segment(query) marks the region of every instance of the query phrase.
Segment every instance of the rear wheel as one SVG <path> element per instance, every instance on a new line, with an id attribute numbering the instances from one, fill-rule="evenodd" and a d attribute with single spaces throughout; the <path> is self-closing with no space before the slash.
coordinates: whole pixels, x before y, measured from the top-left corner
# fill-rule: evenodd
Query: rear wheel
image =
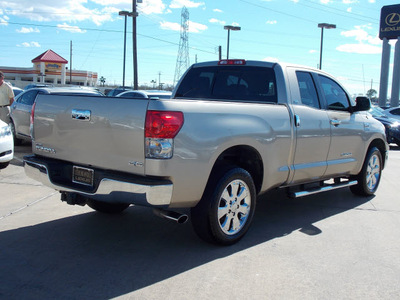
<path id="1" fill-rule="evenodd" d="M 351 191 L 355 194 L 363 196 L 369 196 L 373 195 L 376 191 L 379 185 L 381 177 L 382 167 L 382 157 L 380 151 L 376 147 L 372 147 L 368 152 L 361 171 L 355 178 L 358 182 L 358 184 L 350 187 Z"/>
<path id="2" fill-rule="evenodd" d="M 9 164 L 9 162 L 4 162 L 6 163 L 0 163 L 0 169 L 2 169 L 6 168 Z"/>
<path id="3" fill-rule="evenodd" d="M 93 209 L 100 212 L 110 214 L 116 214 L 120 213 L 129 207 L 129 204 L 119 203 L 110 203 L 89 199 L 87 200 L 87 205 Z"/>
<path id="4" fill-rule="evenodd" d="M 254 214 L 256 202 L 256 189 L 251 175 L 245 170 L 241 168 L 231 168 L 224 172 L 221 171 L 214 174 L 209 181 L 204 194 L 198 205 L 191 210 L 191 215 L 193 227 L 198 236 L 206 241 L 224 245 L 229 245 L 237 242 L 243 237 L 249 228 Z"/>

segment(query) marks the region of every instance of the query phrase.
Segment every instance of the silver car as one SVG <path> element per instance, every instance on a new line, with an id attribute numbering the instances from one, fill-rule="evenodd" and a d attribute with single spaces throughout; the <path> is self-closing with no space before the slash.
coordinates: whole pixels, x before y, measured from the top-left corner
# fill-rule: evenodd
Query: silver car
<path id="1" fill-rule="evenodd" d="M 390 118 L 396 119 L 396 120 L 400 121 L 400 107 L 394 107 L 383 110 L 382 113 L 383 113 Z"/>
<path id="2" fill-rule="evenodd" d="M 15 97 L 15 100 L 10 108 L 10 125 L 14 139 L 14 143 L 18 145 L 23 141 L 31 141 L 30 132 L 30 118 L 32 107 L 38 94 L 70 95 L 83 96 L 105 96 L 97 90 L 78 87 L 41 87 L 39 88 L 33 88 L 26 90 Z"/>

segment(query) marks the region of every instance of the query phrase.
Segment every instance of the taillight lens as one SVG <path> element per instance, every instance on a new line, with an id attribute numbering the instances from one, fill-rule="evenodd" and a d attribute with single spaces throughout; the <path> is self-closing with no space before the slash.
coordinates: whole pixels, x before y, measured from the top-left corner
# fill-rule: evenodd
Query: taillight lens
<path id="1" fill-rule="evenodd" d="M 145 129 L 145 138 L 158 138 L 173 139 L 177 135 L 181 128 L 184 122 L 183 112 L 156 111 L 150 111 L 147 111 Z"/>
<path id="2" fill-rule="evenodd" d="M 157 159 L 170 159 L 173 155 L 174 143 L 174 139 L 182 127 L 184 122 L 183 112 L 157 111 L 153 111 L 149 110 L 146 115 L 145 130 L 145 152 L 146 158 Z"/>

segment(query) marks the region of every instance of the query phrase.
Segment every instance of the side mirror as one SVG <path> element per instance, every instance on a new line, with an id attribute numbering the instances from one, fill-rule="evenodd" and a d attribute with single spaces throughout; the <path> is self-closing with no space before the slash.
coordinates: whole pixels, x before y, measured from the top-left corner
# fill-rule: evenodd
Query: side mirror
<path id="1" fill-rule="evenodd" d="M 356 101 L 356 105 L 357 106 L 353 107 L 353 112 L 362 111 L 366 111 L 370 110 L 371 106 L 371 104 L 369 98 L 361 96 L 359 97 L 357 97 L 355 101 Z"/>

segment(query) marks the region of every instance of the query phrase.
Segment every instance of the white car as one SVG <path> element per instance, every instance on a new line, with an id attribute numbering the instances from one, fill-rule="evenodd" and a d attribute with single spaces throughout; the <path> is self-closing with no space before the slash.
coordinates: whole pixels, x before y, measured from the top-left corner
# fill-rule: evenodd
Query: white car
<path id="1" fill-rule="evenodd" d="M 121 93 L 116 96 L 116 97 L 129 98 L 151 98 L 156 99 L 154 98 L 163 99 L 167 99 L 171 98 L 172 93 L 168 91 L 160 90 L 130 90 Z"/>
<path id="2" fill-rule="evenodd" d="M 14 147 L 13 136 L 10 127 L 6 123 L 1 120 L 0 121 L 0 169 L 6 168 L 10 162 L 13 158 L 14 152 Z"/>

